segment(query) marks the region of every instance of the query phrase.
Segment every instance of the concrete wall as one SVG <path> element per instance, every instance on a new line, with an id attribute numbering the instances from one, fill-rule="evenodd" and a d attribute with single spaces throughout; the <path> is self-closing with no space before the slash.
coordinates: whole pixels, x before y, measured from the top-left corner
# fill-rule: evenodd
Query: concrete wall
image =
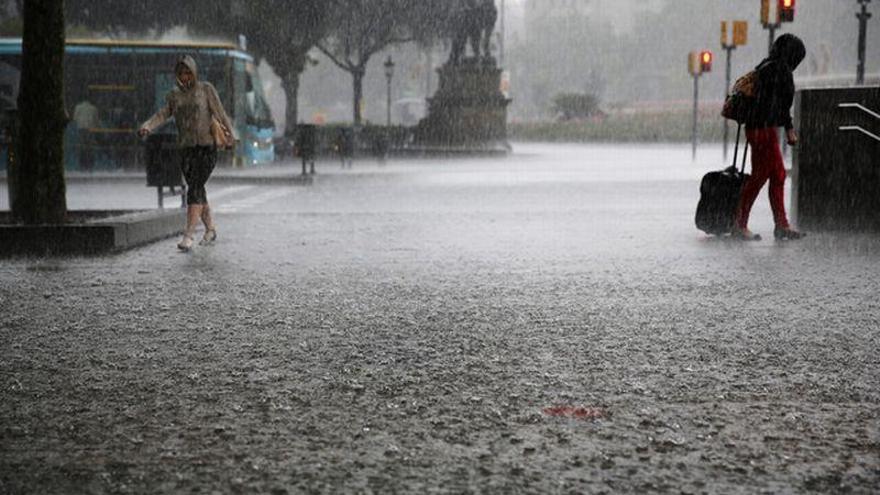
<path id="1" fill-rule="evenodd" d="M 801 142 L 793 151 L 792 186 L 792 216 L 799 227 L 809 230 L 835 230 L 880 231 L 880 142 L 860 132 L 838 130 L 842 126 L 859 126 L 880 137 L 880 120 L 856 108 L 839 108 L 840 103 L 858 103 L 880 115 L 880 87 L 852 87 L 843 88 L 802 89 L 798 91 L 795 101 L 795 127 L 799 131 Z"/>

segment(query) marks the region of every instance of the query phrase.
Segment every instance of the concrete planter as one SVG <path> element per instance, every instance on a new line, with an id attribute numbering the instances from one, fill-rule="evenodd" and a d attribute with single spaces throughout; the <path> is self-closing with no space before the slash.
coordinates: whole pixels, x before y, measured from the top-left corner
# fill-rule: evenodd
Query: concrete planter
<path id="1" fill-rule="evenodd" d="M 45 255 L 97 255 L 122 251 L 182 233 L 185 220 L 185 209 L 165 209 L 163 210 L 131 211 L 69 211 L 70 223 L 58 225 L 20 225 L 10 223 L 9 212 L 0 212 L 0 256 Z"/>
<path id="2" fill-rule="evenodd" d="M 870 114 L 880 111 L 880 87 L 860 87 L 807 89 L 798 91 L 795 101 L 795 126 L 800 134 L 800 144 L 794 148 L 792 174 L 792 216 L 800 227 L 813 230 L 850 230 L 858 232 L 880 232 L 880 155 L 880 142 L 867 134 L 880 135 L 880 120 Z M 851 105 L 858 104 L 861 109 Z"/>

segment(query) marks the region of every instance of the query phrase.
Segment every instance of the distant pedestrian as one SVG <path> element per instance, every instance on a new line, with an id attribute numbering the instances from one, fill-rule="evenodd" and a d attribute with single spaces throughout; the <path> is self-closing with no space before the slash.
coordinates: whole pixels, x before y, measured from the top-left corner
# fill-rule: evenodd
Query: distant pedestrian
<path id="1" fill-rule="evenodd" d="M 217 233 L 206 194 L 205 185 L 215 166 L 217 158 L 217 147 L 211 124 L 215 119 L 222 127 L 221 131 L 230 142 L 232 124 L 220 101 L 216 90 L 211 83 L 199 81 L 196 63 L 192 57 L 187 55 L 180 58 L 175 68 L 178 86 L 167 94 L 165 105 L 138 129 L 138 133 L 142 138 L 174 116 L 178 132 L 178 143 L 181 153 L 181 167 L 187 186 L 187 218 L 183 239 L 177 244 L 180 250 L 187 251 L 191 249 L 194 235 L 199 219 L 204 223 L 205 231 L 200 244 L 209 244 L 216 240 Z"/>
<path id="2" fill-rule="evenodd" d="M 336 147 L 341 160 L 342 168 L 351 168 L 353 164 L 353 160 L 355 149 L 355 133 L 354 129 L 346 127 L 340 127 L 337 132 L 337 138 Z"/>
<path id="3" fill-rule="evenodd" d="M 99 110 L 87 97 L 75 106 L 72 119 L 76 123 L 79 152 L 79 159 L 80 169 L 86 171 L 92 171 L 94 164 L 94 148 L 96 144 L 94 137 L 95 130 L 100 127 Z"/>
<path id="4" fill-rule="evenodd" d="M 755 68 L 758 75 L 757 100 L 754 110 L 746 121 L 746 135 L 752 150 L 752 174 L 743 186 L 736 217 L 736 235 L 743 240 L 760 240 L 760 236 L 751 232 L 748 228 L 750 210 L 763 185 L 769 180 L 769 198 L 775 224 L 774 237 L 779 240 L 800 239 L 804 234 L 792 229 L 787 218 L 784 201 L 784 184 L 786 172 L 780 148 L 777 128 L 784 127 L 788 144 L 794 147 L 798 142 L 798 136 L 793 126 L 790 110 L 795 92 L 793 72 L 805 57 L 805 46 L 799 38 L 791 34 L 783 34 L 773 43 L 769 56 Z"/>
<path id="5" fill-rule="evenodd" d="M 307 172 L 307 165 L 310 164 L 313 173 L 317 151 L 317 129 L 315 125 L 311 124 L 301 124 L 296 127 L 295 147 L 296 155 L 300 157 L 302 161 L 302 172 L 304 176 Z"/>

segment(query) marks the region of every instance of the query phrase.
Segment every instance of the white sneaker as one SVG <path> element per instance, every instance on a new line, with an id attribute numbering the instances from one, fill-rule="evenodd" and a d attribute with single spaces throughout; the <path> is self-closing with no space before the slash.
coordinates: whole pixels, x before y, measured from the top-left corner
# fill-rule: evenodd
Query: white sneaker
<path id="1" fill-rule="evenodd" d="M 205 230 L 203 237 L 199 243 L 199 245 L 208 245 L 213 243 L 217 238 L 216 226 L 215 228 Z"/>
<path id="2" fill-rule="evenodd" d="M 192 235 L 185 234 L 182 239 L 177 245 L 178 249 L 182 251 L 187 252 L 191 250 L 194 241 Z"/>

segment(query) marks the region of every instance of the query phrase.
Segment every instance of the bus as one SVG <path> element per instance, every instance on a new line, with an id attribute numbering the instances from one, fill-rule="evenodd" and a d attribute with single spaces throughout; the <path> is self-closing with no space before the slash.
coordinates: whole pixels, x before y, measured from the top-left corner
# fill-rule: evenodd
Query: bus
<path id="1" fill-rule="evenodd" d="M 236 143 L 232 150 L 221 153 L 220 162 L 237 166 L 257 166 L 274 161 L 274 124 L 252 56 L 232 44 L 223 43 L 67 40 L 65 50 L 64 91 L 66 109 L 70 119 L 65 135 L 65 169 L 70 170 L 99 170 L 144 169 L 146 153 L 144 143 L 135 133 L 140 125 L 165 103 L 165 96 L 176 84 L 174 69 L 176 61 L 182 54 L 190 54 L 197 61 L 200 80 L 209 81 L 215 86 L 222 102 L 234 125 L 233 133 Z M 0 39 L 0 112 L 5 113 L 16 108 L 22 58 L 21 39 Z M 176 137 L 176 129 L 171 121 L 155 131 L 156 139 L 171 147 Z M 5 169 L 6 153 L 4 148 L 0 154 L 0 169 Z"/>

